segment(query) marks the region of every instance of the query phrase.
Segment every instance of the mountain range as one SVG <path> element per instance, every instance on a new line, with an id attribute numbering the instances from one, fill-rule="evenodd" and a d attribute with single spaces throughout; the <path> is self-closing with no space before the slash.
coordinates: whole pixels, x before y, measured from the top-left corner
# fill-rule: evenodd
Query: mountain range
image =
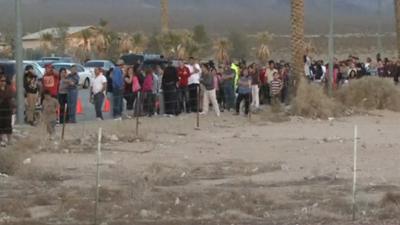
<path id="1" fill-rule="evenodd" d="M 132 32 L 142 30 L 148 32 L 158 31 L 160 22 L 160 0 L 22 0 L 24 31 L 31 32 L 53 26 L 60 22 L 76 25 L 90 25 L 97 24 L 100 18 L 107 20 L 112 30 Z M 273 33 L 286 34 L 290 32 L 290 0 L 170 0 L 170 12 L 171 28 L 190 28 L 198 24 L 204 24 L 209 32 L 218 33 L 226 33 L 232 30 L 250 33 L 267 30 Z M 357 32 L 363 32 L 376 33 L 378 0 L 335 0 L 335 30 L 340 33 Z M 329 12 L 329 0 L 305 0 L 306 33 L 324 33 L 328 32 Z M 14 18 L 14 10 L 13 1 L 7 0 L 0 0 L 0 31 L 13 30 Z M 382 14 L 383 28 L 386 33 L 394 30 L 394 19 L 393 0 L 382 0 Z"/>

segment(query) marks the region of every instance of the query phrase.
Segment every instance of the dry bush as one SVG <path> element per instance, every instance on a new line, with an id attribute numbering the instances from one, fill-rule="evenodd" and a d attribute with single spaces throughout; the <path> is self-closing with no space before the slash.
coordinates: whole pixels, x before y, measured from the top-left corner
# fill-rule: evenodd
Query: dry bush
<path id="1" fill-rule="evenodd" d="M 400 208 L 400 193 L 397 193 L 390 192 L 386 193 L 381 202 L 382 202 L 382 205 L 385 206 L 394 205 Z"/>
<path id="2" fill-rule="evenodd" d="M 400 89 L 394 85 L 391 80 L 374 77 L 366 77 L 361 79 L 352 81 L 348 86 L 343 88 L 337 92 L 336 97 L 340 102 L 349 107 L 356 107 L 368 110 L 373 110 L 377 109 L 380 110 L 387 109 L 393 111 L 400 112 Z"/>
<path id="3" fill-rule="evenodd" d="M 12 151 L 8 150 L 9 151 L 0 151 L 0 173 L 3 173 L 9 175 L 14 175 L 19 168 L 21 164 L 21 161 L 22 157 L 20 153 L 16 151 Z"/>
<path id="4" fill-rule="evenodd" d="M 343 110 L 343 106 L 335 102 L 334 99 L 330 98 L 324 93 L 322 88 L 318 86 L 309 84 L 302 80 L 299 84 L 296 97 L 293 103 L 292 113 L 295 115 L 300 116 L 311 118 L 317 118 L 326 119 L 329 117 L 336 117 L 342 115 Z"/>
<path id="5" fill-rule="evenodd" d="M 26 180 L 37 181 L 50 183 L 53 182 L 61 182 L 70 179 L 70 177 L 61 175 L 61 174 L 55 171 L 50 170 L 38 167 L 32 166 L 27 165 L 19 170 L 18 172 L 18 176 Z"/>

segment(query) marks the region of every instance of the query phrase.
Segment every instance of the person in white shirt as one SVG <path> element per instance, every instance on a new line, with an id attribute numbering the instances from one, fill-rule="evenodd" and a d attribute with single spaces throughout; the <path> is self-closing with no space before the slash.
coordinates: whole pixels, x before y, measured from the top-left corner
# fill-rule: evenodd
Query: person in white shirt
<path id="1" fill-rule="evenodd" d="M 193 57 L 190 57 L 189 64 L 185 66 L 189 67 L 190 75 L 188 80 L 189 90 L 189 107 L 191 112 L 197 112 L 198 108 L 198 90 L 200 87 L 200 82 L 201 70 L 200 66 L 195 60 Z"/>
<path id="2" fill-rule="evenodd" d="M 107 80 L 105 76 L 103 74 L 101 68 L 95 68 L 95 78 L 92 85 L 91 90 L 91 99 L 94 105 L 96 113 L 96 117 L 99 121 L 104 119 L 102 113 L 102 107 L 105 97 L 105 93 L 107 86 Z"/>

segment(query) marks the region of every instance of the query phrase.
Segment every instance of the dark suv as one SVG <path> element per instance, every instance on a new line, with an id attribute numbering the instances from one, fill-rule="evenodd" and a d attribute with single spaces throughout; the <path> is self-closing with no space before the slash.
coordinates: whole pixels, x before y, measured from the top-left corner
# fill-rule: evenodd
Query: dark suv
<path id="1" fill-rule="evenodd" d="M 10 84 L 12 80 L 14 75 L 15 75 L 15 63 L 7 61 L 0 61 L 0 67 L 5 71 L 3 71 L 6 76 L 7 79 L 7 83 Z"/>

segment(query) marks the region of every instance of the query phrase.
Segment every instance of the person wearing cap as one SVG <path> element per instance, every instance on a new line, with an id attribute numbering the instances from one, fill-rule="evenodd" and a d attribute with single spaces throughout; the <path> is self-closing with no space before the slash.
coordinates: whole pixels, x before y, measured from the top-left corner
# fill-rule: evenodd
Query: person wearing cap
<path id="1" fill-rule="evenodd" d="M 25 68 L 24 81 L 24 85 L 26 100 L 26 122 L 31 125 L 33 126 L 35 122 L 34 119 L 34 114 L 36 109 L 36 105 L 38 97 L 38 91 L 37 76 L 32 65 L 27 65 Z"/>
<path id="2" fill-rule="evenodd" d="M 45 66 L 45 73 L 42 79 L 43 94 L 46 91 L 48 91 L 53 98 L 57 98 L 58 95 L 59 79 L 60 81 L 59 76 L 54 70 L 52 65 L 50 64 L 49 64 Z"/>
<path id="3" fill-rule="evenodd" d="M 121 59 L 117 60 L 117 65 L 114 69 L 112 73 L 112 77 L 113 95 L 113 115 L 114 119 L 119 120 L 123 119 L 122 118 L 123 104 L 124 82 L 124 75 L 123 71 L 125 62 Z"/>

